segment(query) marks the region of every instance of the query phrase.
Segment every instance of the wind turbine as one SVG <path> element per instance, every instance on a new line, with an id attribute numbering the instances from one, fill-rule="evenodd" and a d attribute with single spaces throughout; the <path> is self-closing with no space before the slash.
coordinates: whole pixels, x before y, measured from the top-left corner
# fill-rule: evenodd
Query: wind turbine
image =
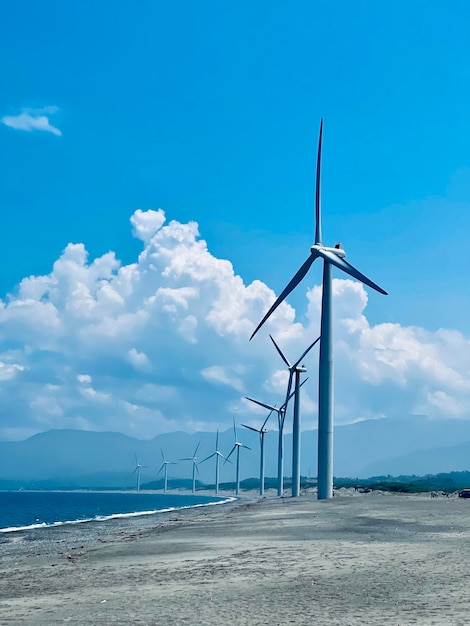
<path id="1" fill-rule="evenodd" d="M 137 459 L 137 455 L 135 455 L 136 466 L 132 474 L 137 473 L 137 491 L 140 491 L 141 474 L 141 470 L 142 468 L 146 468 L 147 466 L 139 464 Z"/>
<path id="2" fill-rule="evenodd" d="M 290 399 L 291 399 L 295 392 L 292 392 L 288 397 L 282 406 L 278 408 L 274 405 L 274 406 L 264 403 L 249 397 L 246 397 L 246 399 L 265 408 L 266 408 L 272 412 L 276 412 L 278 419 L 278 481 L 277 494 L 279 497 L 283 495 L 283 474 L 284 464 L 283 460 L 284 452 L 284 447 L 283 434 L 287 405 Z M 307 377 L 300 385 L 300 388 L 308 379 Z"/>
<path id="3" fill-rule="evenodd" d="M 333 412 L 334 408 L 333 383 L 333 328 L 332 305 L 332 265 L 336 267 L 382 294 L 388 295 L 384 290 L 351 265 L 345 259 L 345 252 L 340 242 L 333 247 L 327 247 L 322 244 L 320 198 L 320 181 L 323 120 L 321 119 L 318 146 L 316 176 L 315 211 L 315 240 L 309 256 L 267 312 L 252 334 L 251 339 L 282 302 L 304 278 L 314 261 L 318 258 L 323 259 L 323 280 L 321 322 L 321 331 L 319 367 L 318 450 L 318 499 L 324 499 L 331 498 L 333 494 Z"/>
<path id="4" fill-rule="evenodd" d="M 247 446 L 238 440 L 236 428 L 235 424 L 235 420 L 233 420 L 234 433 L 235 437 L 235 443 L 232 449 L 229 454 L 225 460 L 224 464 L 229 461 L 229 458 L 236 449 L 237 454 L 236 467 L 236 495 L 239 495 L 240 487 L 240 448 L 245 448 L 251 451 L 251 448 Z"/>
<path id="5" fill-rule="evenodd" d="M 196 481 L 195 476 L 195 472 L 199 472 L 197 465 L 197 459 L 196 455 L 199 447 L 200 446 L 200 442 L 199 442 L 196 447 L 196 448 L 192 457 L 189 457 L 181 459 L 180 460 L 188 461 L 192 461 L 193 465 L 192 472 L 192 493 L 195 493 Z"/>
<path id="6" fill-rule="evenodd" d="M 264 494 L 265 470 L 264 449 L 265 440 L 264 442 L 264 437 L 267 431 L 265 427 L 268 420 L 272 413 L 272 409 L 259 430 L 253 427 L 248 425 L 242 424 L 242 426 L 255 432 L 259 433 L 260 439 L 260 495 L 263 496 Z"/>
<path id="7" fill-rule="evenodd" d="M 165 456 L 162 449 L 161 450 L 162 457 L 163 459 L 163 463 L 159 470 L 158 469 L 158 473 L 159 475 L 162 470 L 164 470 L 164 493 L 168 492 L 167 491 L 168 481 L 168 465 L 171 464 L 177 464 L 174 462 L 166 460 Z"/>
<path id="8" fill-rule="evenodd" d="M 300 447 L 301 435 L 300 412 L 300 375 L 307 371 L 305 367 L 300 365 L 300 363 L 308 353 L 320 339 L 319 337 L 306 349 L 295 363 L 291 364 L 282 352 L 272 336 L 269 335 L 277 351 L 288 368 L 289 372 L 289 378 L 286 397 L 286 406 L 291 392 L 293 377 L 294 379 L 294 400 L 293 423 L 293 441 L 292 464 L 292 496 L 297 497 L 300 492 Z"/>
<path id="9" fill-rule="evenodd" d="M 218 494 L 219 492 L 219 464 L 220 458 L 225 459 L 225 456 L 219 451 L 218 446 L 219 435 L 219 431 L 217 429 L 216 440 L 216 451 L 201 461 L 201 463 L 206 461 L 215 456 L 216 457 L 215 480 L 215 493 Z"/>

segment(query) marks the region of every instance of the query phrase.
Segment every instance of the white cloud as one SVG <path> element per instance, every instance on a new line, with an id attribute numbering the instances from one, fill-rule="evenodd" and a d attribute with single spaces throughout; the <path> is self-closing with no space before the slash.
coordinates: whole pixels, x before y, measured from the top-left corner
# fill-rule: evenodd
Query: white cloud
<path id="1" fill-rule="evenodd" d="M 80 389 L 80 393 L 86 398 L 95 402 L 107 402 L 110 398 L 110 393 L 103 393 L 98 391 L 91 387 Z"/>
<path id="2" fill-rule="evenodd" d="M 18 364 L 10 364 L 0 361 L 0 381 L 8 380 L 13 378 L 20 372 L 24 370 L 24 367 Z"/>
<path id="3" fill-rule="evenodd" d="M 163 431 L 229 427 L 232 415 L 258 420 L 257 408 L 243 400 L 244 394 L 278 406 L 284 401 L 287 373 L 267 334 L 271 332 L 287 357 L 293 362 L 319 334 L 321 287 L 313 286 L 307 292 L 307 315 L 299 321 L 293 308 L 285 302 L 251 343 L 247 339 L 275 297 L 274 291 L 258 280 L 247 286 L 228 260 L 213 257 L 194 223 L 166 222 L 164 211 L 138 211 L 131 218 L 133 232 L 142 242 L 142 251 L 133 264 L 122 265 L 111 252 L 90 261 L 84 244 L 69 244 L 54 264 L 50 275 L 25 277 L 14 294 L 0 305 L 0 439 L 18 437 L 51 428 L 85 428 L 120 431 L 146 439 Z M 368 296 L 364 287 L 355 281 L 334 279 L 336 423 L 383 415 L 404 416 L 417 413 L 443 417 L 470 417 L 470 341 L 461 334 L 451 330 L 430 331 L 387 323 L 371 326 L 366 315 Z M 310 379 L 304 387 L 302 405 L 304 426 L 313 427 L 316 417 L 318 350 L 316 346 L 305 360 Z"/>
<path id="4" fill-rule="evenodd" d="M 237 377 L 227 373 L 224 367 L 215 365 L 201 370 L 201 374 L 204 379 L 208 381 L 227 386 L 231 387 L 237 391 L 241 393 L 244 391 L 244 386 L 242 381 Z"/>
<path id="5" fill-rule="evenodd" d="M 134 348 L 131 348 L 128 352 L 128 359 L 130 363 L 134 366 L 136 370 L 147 371 L 151 371 L 151 364 L 149 359 L 145 353 L 139 352 Z"/>
<path id="6" fill-rule="evenodd" d="M 145 243 L 148 243 L 155 234 L 162 226 L 165 221 L 165 213 L 160 209 L 156 211 L 152 210 L 144 211 L 137 209 L 132 216 L 130 221 L 133 227 L 133 235 L 141 240 Z"/>
<path id="7" fill-rule="evenodd" d="M 50 106 L 39 109 L 24 109 L 19 115 L 9 115 L 1 117 L 1 122 L 5 125 L 16 130 L 21 130 L 30 132 L 35 130 L 49 132 L 57 136 L 61 136 L 62 132 L 50 123 L 48 115 L 54 114 L 58 111 L 58 107 Z"/>

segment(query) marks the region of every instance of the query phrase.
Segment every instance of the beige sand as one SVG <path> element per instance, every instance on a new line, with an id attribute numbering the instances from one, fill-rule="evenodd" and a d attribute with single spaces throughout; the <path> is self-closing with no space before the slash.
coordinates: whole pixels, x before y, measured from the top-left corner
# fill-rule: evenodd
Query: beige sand
<path id="1" fill-rule="evenodd" d="M 311 496 L 283 500 L 271 499 L 231 509 L 200 509 L 196 515 L 155 528 L 135 530 L 135 525 L 110 535 L 110 542 L 94 541 L 78 546 L 62 538 L 54 550 L 44 548 L 40 554 L 12 556 L 13 544 L 0 559 L 0 623 L 5 624 L 191 624 L 272 625 L 297 624 L 320 625 L 470 625 L 470 500 L 366 494 L 354 497 L 346 495 L 319 503 Z"/>

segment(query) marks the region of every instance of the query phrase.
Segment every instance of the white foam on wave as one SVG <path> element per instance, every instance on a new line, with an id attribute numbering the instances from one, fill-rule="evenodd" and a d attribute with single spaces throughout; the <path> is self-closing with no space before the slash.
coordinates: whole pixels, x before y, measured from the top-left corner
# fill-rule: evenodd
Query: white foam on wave
<path id="1" fill-rule="evenodd" d="M 159 509 L 144 511 L 139 511 L 127 513 L 118 513 L 105 516 L 96 516 L 92 518 L 88 518 L 64 521 L 58 521 L 51 523 L 43 522 L 24 526 L 0 528 L 0 533 L 4 534 L 7 533 L 57 527 L 65 525 L 72 525 L 97 521 L 108 521 L 114 519 L 119 519 L 153 515 L 161 513 L 166 513 L 188 509 L 212 506 L 223 504 L 235 501 L 237 498 L 233 497 L 229 497 L 219 501 L 176 507 L 171 507 L 163 509 Z"/>

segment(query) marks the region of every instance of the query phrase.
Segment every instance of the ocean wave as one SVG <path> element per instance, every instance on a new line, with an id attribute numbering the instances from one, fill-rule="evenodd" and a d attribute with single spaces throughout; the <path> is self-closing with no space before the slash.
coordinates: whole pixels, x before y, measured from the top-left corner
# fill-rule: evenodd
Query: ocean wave
<path id="1" fill-rule="evenodd" d="M 97 515 L 93 517 L 71 520 L 50 522 L 50 523 L 42 522 L 24 526 L 20 526 L 0 528 L 0 534 L 4 534 L 16 532 L 42 529 L 47 528 L 52 528 L 67 525 L 73 525 L 94 522 L 101 522 L 111 520 L 153 515 L 163 513 L 171 513 L 169 512 L 219 505 L 235 501 L 238 498 L 232 497 L 228 497 L 222 500 L 183 506 L 175 506 L 162 509 L 157 509 L 145 511 L 138 511 L 126 513 L 119 513 L 101 516 Z"/>

